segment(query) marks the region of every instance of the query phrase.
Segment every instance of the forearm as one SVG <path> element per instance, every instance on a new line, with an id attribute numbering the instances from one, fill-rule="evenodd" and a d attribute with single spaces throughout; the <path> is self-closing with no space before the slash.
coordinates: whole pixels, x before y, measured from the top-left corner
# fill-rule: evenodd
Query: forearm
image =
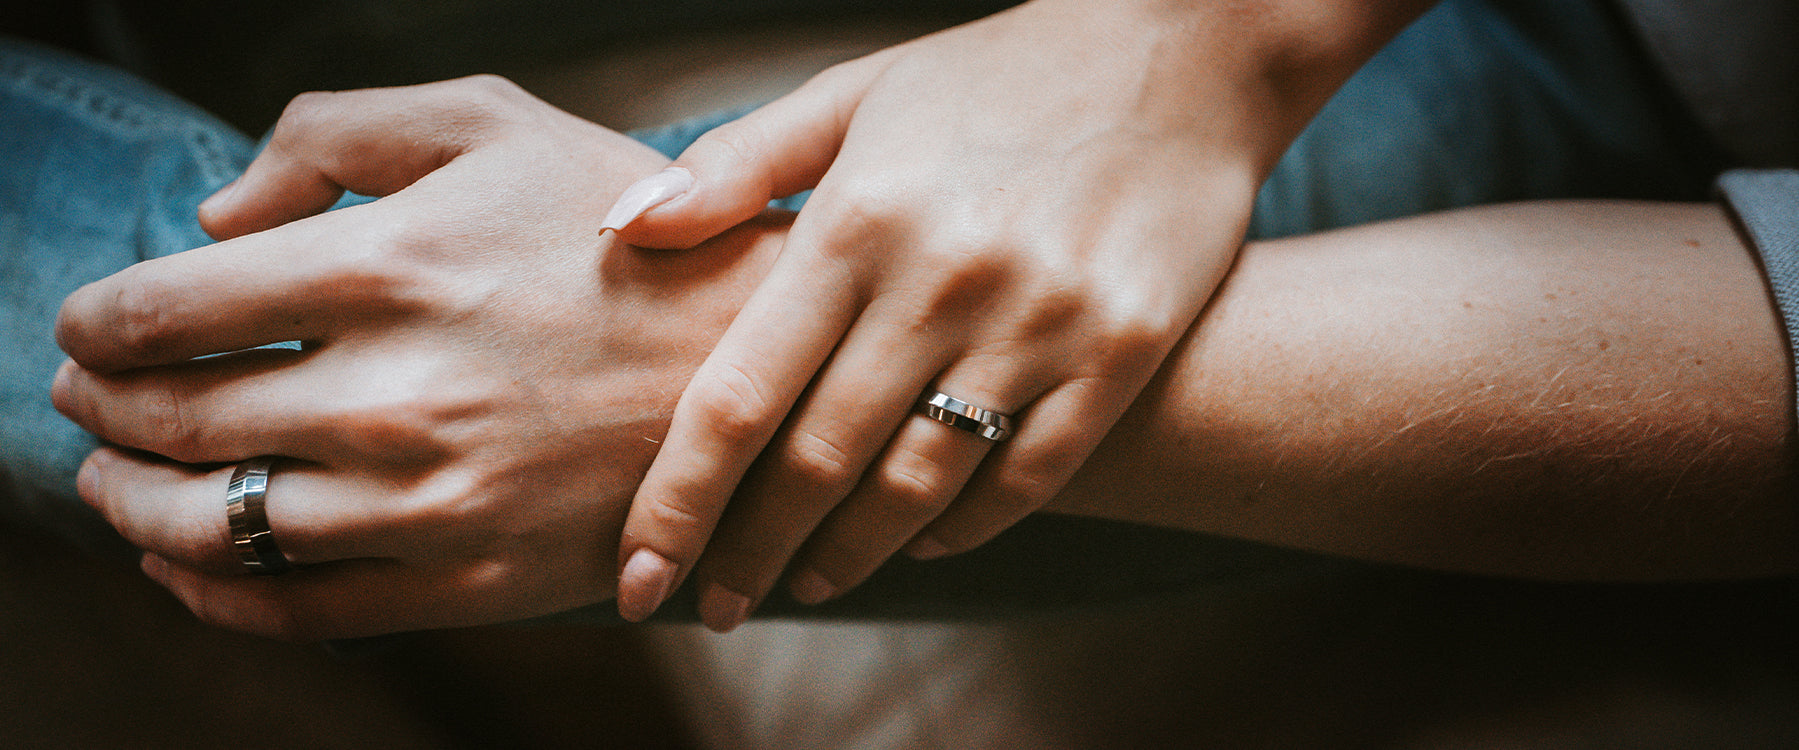
<path id="1" fill-rule="evenodd" d="M 1055 506 L 1057 510 L 1180 527 L 1371 559 L 1473 571 L 1567 578 L 1646 578 L 1752 574 L 1798 570 L 1799 511 L 1790 500 L 1792 387 L 1784 344 L 1755 261 L 1715 207 L 1626 204 L 1537 204 L 1474 210 L 1250 246 L 1195 330 Z"/>

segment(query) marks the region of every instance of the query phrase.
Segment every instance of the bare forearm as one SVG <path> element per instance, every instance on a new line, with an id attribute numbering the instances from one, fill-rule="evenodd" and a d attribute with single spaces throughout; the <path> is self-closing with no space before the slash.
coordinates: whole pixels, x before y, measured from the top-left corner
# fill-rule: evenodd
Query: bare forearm
<path id="1" fill-rule="evenodd" d="M 1753 574 L 1799 569 L 1799 518 L 1789 483 L 1792 389 L 1784 344 L 1756 264 L 1716 207 L 1638 204 L 1537 204 L 1468 211 L 1251 246 L 1200 324 L 1057 504 L 1062 511 L 1169 525 L 1372 559 L 1486 572 L 1569 578 L 1645 578 Z"/>

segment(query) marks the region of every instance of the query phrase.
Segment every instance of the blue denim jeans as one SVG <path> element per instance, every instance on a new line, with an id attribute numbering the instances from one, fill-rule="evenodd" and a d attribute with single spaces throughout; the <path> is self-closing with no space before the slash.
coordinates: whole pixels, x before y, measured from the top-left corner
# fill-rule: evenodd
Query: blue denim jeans
<path id="1" fill-rule="evenodd" d="M 1273 172 L 1256 204 L 1253 235 L 1277 236 L 1491 201 L 1574 196 L 1700 198 L 1714 170 L 1707 147 L 1671 104 L 1605 5 L 1567 0 L 1499 3 L 1451 0 L 1434 9 L 1380 54 L 1333 99 Z M 61 356 L 50 333 L 59 302 L 74 288 L 139 261 L 207 244 L 194 219 L 197 203 L 239 173 L 254 152 L 255 142 L 196 109 L 124 73 L 27 43 L 0 42 L 0 424 L 0 522 L 83 541 L 92 547 L 122 549 L 121 543 L 74 497 L 72 476 L 94 440 L 52 411 L 46 390 Z M 1051 605 L 1239 579 L 1250 571 L 1291 570 L 1320 560 L 1258 545 L 1117 524 L 1038 516 L 974 553 L 935 563 L 894 562 L 858 591 L 817 611 L 886 614 L 974 614 L 1020 602 Z M 733 112 L 635 135 L 670 156 Z M 781 612 L 786 603 L 773 600 L 763 611 Z"/>

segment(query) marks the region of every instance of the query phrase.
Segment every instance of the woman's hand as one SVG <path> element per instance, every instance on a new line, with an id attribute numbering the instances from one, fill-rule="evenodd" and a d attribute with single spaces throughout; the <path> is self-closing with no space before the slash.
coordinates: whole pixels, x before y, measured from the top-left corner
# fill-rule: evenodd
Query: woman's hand
<path id="1" fill-rule="evenodd" d="M 1235 256 L 1260 178 L 1334 88 L 1425 3 L 1145 3 L 1038 0 L 1019 8 L 836 67 L 787 97 L 701 138 L 670 168 L 631 187 L 605 221 L 634 245 L 683 248 L 759 211 L 769 199 L 816 186 L 774 268 L 682 395 L 668 439 L 634 500 L 621 547 L 620 610 L 628 620 L 648 616 L 697 562 L 703 619 L 716 630 L 734 628 L 788 569 L 792 594 L 802 602 L 822 601 L 855 586 L 897 550 L 925 559 L 973 548 L 1045 503 L 1067 482 L 1198 314 Z M 1011 442 L 1000 443 L 918 416 L 919 401 L 938 392 L 1017 419 Z"/>
<path id="2" fill-rule="evenodd" d="M 420 87 L 303 96 L 284 115 L 269 147 L 240 179 L 202 207 L 203 223 L 222 243 L 135 266 L 78 291 L 66 301 L 57 334 L 71 357 L 53 390 L 59 410 L 116 447 L 96 451 L 80 474 L 80 493 L 146 553 L 144 568 L 210 622 L 278 637 L 312 639 L 517 619 L 599 601 L 611 595 L 617 577 L 612 554 L 629 499 L 652 457 L 680 388 L 766 268 L 772 252 L 748 241 L 754 230 L 727 235 L 700 252 L 647 254 L 596 236 L 594 217 L 631 180 L 653 172 L 667 160 L 633 141 L 555 110 L 500 80 L 482 77 Z M 224 503 L 229 464 L 258 456 L 278 456 L 266 496 L 273 537 L 300 569 L 280 577 L 251 577 L 233 554 Z M 317 216 L 347 188 L 382 200 Z M 305 342 L 304 350 L 262 349 L 196 360 L 191 358 L 290 340 Z"/>

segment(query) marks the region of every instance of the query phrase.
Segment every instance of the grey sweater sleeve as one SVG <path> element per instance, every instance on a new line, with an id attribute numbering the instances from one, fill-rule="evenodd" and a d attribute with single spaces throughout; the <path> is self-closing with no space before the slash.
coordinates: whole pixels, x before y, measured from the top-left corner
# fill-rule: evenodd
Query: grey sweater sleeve
<path id="1" fill-rule="evenodd" d="M 1733 212 L 1742 230 L 1759 256 L 1787 335 L 1795 367 L 1795 379 L 1799 383 L 1799 170 L 1789 169 L 1733 170 L 1722 175 L 1717 182 L 1718 192 Z"/>

